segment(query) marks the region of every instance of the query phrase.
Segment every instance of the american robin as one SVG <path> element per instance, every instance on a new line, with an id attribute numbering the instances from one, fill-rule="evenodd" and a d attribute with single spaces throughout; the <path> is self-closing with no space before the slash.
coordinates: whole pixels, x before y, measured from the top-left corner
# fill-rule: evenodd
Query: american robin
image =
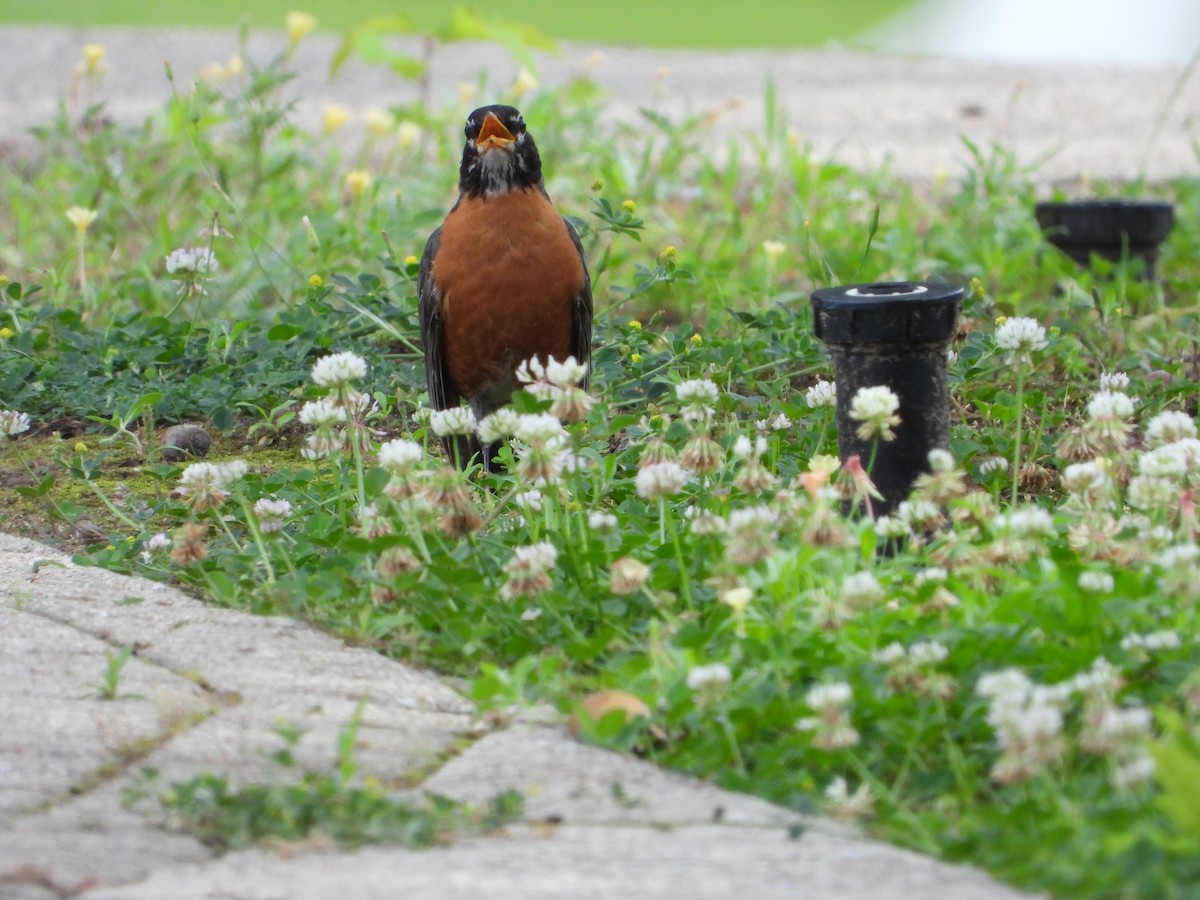
<path id="1" fill-rule="evenodd" d="M 426 244 L 418 272 L 419 313 L 430 402 L 436 410 L 454 406 L 465 398 L 479 419 L 508 403 L 517 385 L 515 370 L 525 359 L 572 356 L 586 365 L 591 353 L 593 308 L 590 281 L 580 239 L 570 224 L 558 214 L 545 189 L 539 153 L 519 111 L 511 106 L 495 105 L 474 110 L 466 121 L 458 200 Z M 445 440 L 447 453 L 465 467 L 477 452 L 486 470 L 491 470 L 496 445 L 484 447 L 472 436 Z"/>

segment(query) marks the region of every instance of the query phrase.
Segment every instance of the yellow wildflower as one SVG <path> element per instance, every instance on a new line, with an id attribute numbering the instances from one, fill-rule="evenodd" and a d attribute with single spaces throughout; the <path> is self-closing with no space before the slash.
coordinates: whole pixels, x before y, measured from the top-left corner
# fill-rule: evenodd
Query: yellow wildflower
<path id="1" fill-rule="evenodd" d="M 96 219 L 98 214 L 96 210 L 89 209 L 78 206 L 72 206 L 66 210 L 65 215 L 74 226 L 77 233 L 82 236 Z"/>
<path id="2" fill-rule="evenodd" d="M 539 83 L 535 76 L 526 68 L 522 66 L 510 90 L 513 95 L 518 98 L 530 90 L 535 90 L 539 87 Z"/>
<path id="3" fill-rule="evenodd" d="M 637 206 L 636 202 L 631 199 L 627 199 L 622 202 L 622 206 L 627 212 L 632 213 L 636 210 Z"/>
<path id="4" fill-rule="evenodd" d="M 359 169 L 349 172 L 345 177 L 345 183 L 355 197 L 360 197 L 370 185 L 372 180 L 370 173 L 365 170 Z"/>
<path id="5" fill-rule="evenodd" d="M 296 11 L 291 11 L 285 17 L 286 28 L 289 41 L 292 46 L 296 45 L 315 29 L 317 20 L 312 14 Z"/>
<path id="6" fill-rule="evenodd" d="M 364 118 L 368 134 L 376 138 L 385 136 L 394 128 L 396 123 L 395 118 L 391 113 L 381 109 L 373 107 L 366 110 Z"/>
<path id="7" fill-rule="evenodd" d="M 318 274 L 314 274 L 309 277 L 308 282 L 313 288 L 321 287 L 323 283 L 322 277 Z"/>
<path id="8" fill-rule="evenodd" d="M 421 138 L 423 131 L 421 127 L 412 121 L 405 120 L 400 123 L 397 128 L 397 145 L 402 149 L 407 149 L 416 144 Z"/>
<path id="9" fill-rule="evenodd" d="M 322 126 L 324 133 L 330 134 L 336 131 L 344 125 L 351 117 L 350 111 L 344 106 L 335 103 L 331 103 L 325 106 L 323 113 Z"/>
<path id="10" fill-rule="evenodd" d="M 786 246 L 782 241 L 774 240 L 767 240 L 762 243 L 762 249 L 767 256 L 769 261 L 774 262 L 784 253 Z"/>
<path id="11" fill-rule="evenodd" d="M 83 44 L 82 50 L 84 58 L 83 73 L 90 76 L 102 76 L 107 70 L 107 65 L 105 61 L 106 49 L 103 45 L 94 43 Z"/>
<path id="12" fill-rule="evenodd" d="M 633 319 L 628 322 L 628 327 L 633 330 L 637 331 L 642 329 L 643 327 L 642 323 L 638 319 Z"/>
<path id="13" fill-rule="evenodd" d="M 14 334 L 13 330 L 5 326 L 0 328 L 0 339 L 5 340 L 11 338 Z"/>

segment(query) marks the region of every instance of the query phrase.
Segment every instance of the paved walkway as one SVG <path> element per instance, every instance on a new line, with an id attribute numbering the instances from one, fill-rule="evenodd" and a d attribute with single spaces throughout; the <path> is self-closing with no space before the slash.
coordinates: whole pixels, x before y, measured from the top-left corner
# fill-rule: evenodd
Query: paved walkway
<path id="1" fill-rule="evenodd" d="M 1080 179 L 1132 180 L 1143 174 L 1154 180 L 1200 173 L 1194 142 L 1200 139 L 1200 73 L 1181 83 L 1183 67 L 1126 67 L 1093 63 L 1021 64 L 909 58 L 844 51 L 709 53 L 568 46 L 561 56 L 539 55 L 539 76 L 553 86 L 586 70 L 610 95 L 606 115 L 634 120 L 646 106 L 674 116 L 711 113 L 713 148 L 719 150 L 731 137 L 756 138 L 763 134 L 765 85 L 769 73 L 777 86 L 779 110 L 819 157 L 870 168 L 884 164 L 904 178 L 931 180 L 940 172 L 958 174 L 969 159 L 961 136 L 986 149 L 993 141 L 1014 151 L 1023 163 L 1037 162 L 1039 179 L 1084 191 Z M 106 45 L 110 71 L 96 97 L 106 99 L 108 113 L 121 122 L 139 123 L 171 96 L 162 61 L 171 61 L 180 90 L 208 63 L 225 63 L 239 48 L 232 32 L 194 31 L 71 30 L 0 27 L 0 144 L 24 144 L 27 128 L 47 121 L 66 90 L 85 40 Z M 326 73 L 337 38 L 315 34 L 299 46 L 291 90 L 298 100 L 297 121 L 317 128 L 326 102 L 336 101 L 358 111 L 416 101 L 417 88 L 385 69 L 351 61 L 331 83 Z M 518 68 L 506 52 L 492 45 L 457 44 L 437 49 L 430 72 L 431 97 L 453 104 L 461 82 L 473 83 L 485 67 L 494 85 L 508 87 Z M 249 58 L 265 61 L 282 47 L 282 35 L 254 34 L 246 47 Z M 420 47 L 409 41 L 406 51 L 420 56 Z"/>
<path id="2" fill-rule="evenodd" d="M 297 622 L 212 608 L 164 585 L 76 567 L 47 547 L 0 534 L 0 899 L 60 898 L 83 890 L 88 898 L 325 898 L 329 897 L 656 898 L 1002 898 L 1019 896 L 983 875 L 865 839 L 843 825 L 794 813 L 572 741 L 558 724 L 523 723 L 481 732 L 469 703 L 436 678 L 340 642 Z M 1039 171 L 1045 181 L 1196 175 L 1200 90 L 1175 91 L 1182 71 L 1091 66 L 1019 66 L 892 58 L 843 52 L 706 54 L 607 49 L 593 76 L 611 93 L 610 115 L 632 118 L 644 104 L 671 114 L 714 112 L 713 140 L 761 133 L 765 74 L 773 71 L 783 111 L 819 155 L 855 165 L 880 165 L 917 180 L 958 170 L 965 155 L 958 135 L 1011 147 L 1026 161 L 1052 154 Z M 281 722 L 306 729 L 297 752 L 302 768 L 332 771 L 337 734 L 368 695 L 355 753 L 361 774 L 477 802 L 509 788 L 526 796 L 526 821 L 495 836 L 469 838 L 426 852 L 379 846 L 348 854 L 316 847 L 237 852 L 217 860 L 192 837 L 167 829 L 161 809 L 123 806 L 122 791 L 145 765 L 157 768 L 166 783 L 210 770 L 240 780 L 271 778 L 265 754 L 278 749 Z M 225 60 L 238 49 L 231 33 L 41 30 L 0 28 L 0 147 L 28 153 L 27 127 L 47 121 L 64 92 L 84 40 L 107 45 L 111 70 L 103 88 L 112 117 L 134 123 L 159 107 L 168 95 L 161 60 L 170 59 L 182 85 L 207 62 Z M 380 70 L 353 65 L 332 84 L 324 76 L 334 41 L 314 37 L 297 57 L 298 118 L 314 125 L 331 99 L 358 109 L 413 100 L 414 88 Z M 435 56 L 432 94 L 448 99 L 484 65 L 508 84 L 515 66 L 493 47 L 450 47 Z M 543 58 L 540 75 L 553 84 L 581 70 L 591 50 L 571 47 L 563 58 Z M 97 697 L 109 654 L 129 645 L 138 650 L 121 671 L 116 700 Z M 279 48 L 279 38 L 254 36 L 247 52 L 260 59 Z"/>

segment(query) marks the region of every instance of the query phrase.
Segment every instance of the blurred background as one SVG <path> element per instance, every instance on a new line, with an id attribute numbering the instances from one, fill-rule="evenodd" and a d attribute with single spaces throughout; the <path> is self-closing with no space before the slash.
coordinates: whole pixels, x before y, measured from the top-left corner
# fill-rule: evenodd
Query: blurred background
<path id="1" fill-rule="evenodd" d="M 543 0 L 475 0 L 469 8 L 487 17 L 530 25 L 552 38 L 579 42 L 699 49 L 787 49 L 820 47 L 832 42 L 859 48 L 1004 60 L 1088 60 L 1146 64 L 1187 63 L 1200 48 L 1200 0 L 855 0 L 694 0 L 668 3 L 643 0 L 564 0 L 550 5 Z M 201 3 L 165 3 L 160 0 L 0 0 L 0 24 L 179 26 L 280 28 L 286 12 L 297 9 L 316 15 L 322 30 L 339 32 L 380 14 L 409 16 L 417 29 L 428 31 L 443 25 L 461 0 L 260 0 L 248 12 L 245 0 L 207 0 Z"/>

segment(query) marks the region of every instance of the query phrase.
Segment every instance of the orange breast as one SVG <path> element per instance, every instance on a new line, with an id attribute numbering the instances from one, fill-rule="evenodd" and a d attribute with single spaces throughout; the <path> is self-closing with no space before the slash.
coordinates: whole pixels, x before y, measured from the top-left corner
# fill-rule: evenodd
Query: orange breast
<path id="1" fill-rule="evenodd" d="M 457 391 L 468 397 L 511 380 L 516 365 L 532 356 L 564 358 L 572 353 L 573 299 L 583 287 L 586 272 L 560 214 L 538 190 L 529 189 L 493 197 L 464 199 L 444 222 L 439 249 L 432 268 L 432 278 L 441 293 L 444 353 L 449 374 Z"/>

